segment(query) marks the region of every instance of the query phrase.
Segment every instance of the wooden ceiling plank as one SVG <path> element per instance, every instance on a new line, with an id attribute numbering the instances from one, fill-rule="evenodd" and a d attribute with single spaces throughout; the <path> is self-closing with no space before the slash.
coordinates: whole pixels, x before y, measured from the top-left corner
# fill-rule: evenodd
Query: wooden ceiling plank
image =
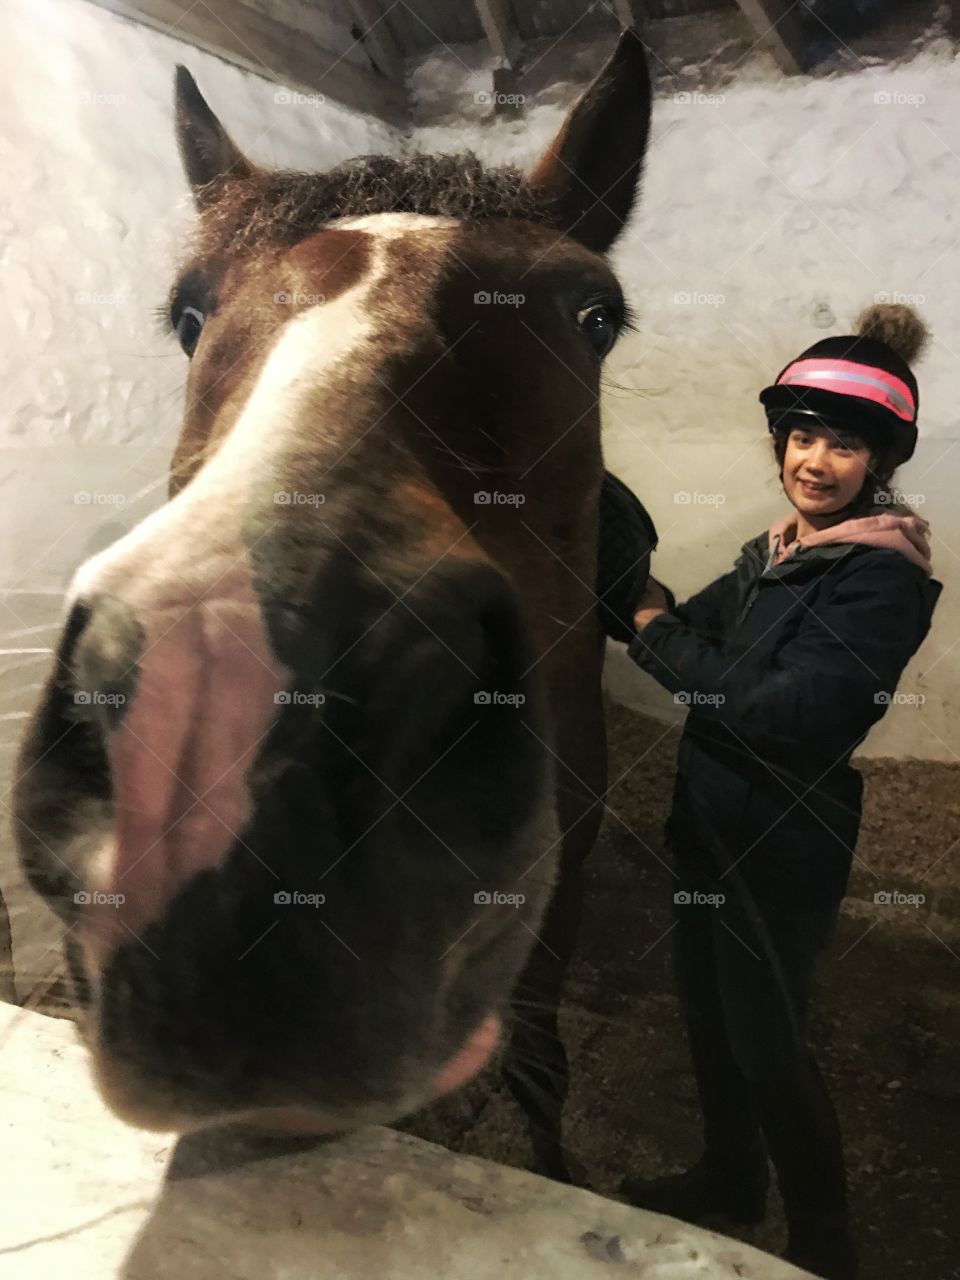
<path id="1" fill-rule="evenodd" d="M 357 26 L 362 32 L 362 42 L 386 78 L 395 84 L 402 85 L 405 77 L 404 55 L 384 21 L 386 11 L 379 0 L 350 0 L 350 8 L 355 17 Z"/>
<path id="2" fill-rule="evenodd" d="M 503 66 L 512 69 L 516 68 L 520 60 L 522 49 L 522 42 L 511 12 L 509 0 L 474 0 L 475 7 L 486 37 L 495 56 Z"/>
<path id="3" fill-rule="evenodd" d="M 91 0 L 119 16 L 148 25 L 168 35 L 304 94 L 321 95 L 355 110 L 374 115 L 401 128 L 409 122 L 409 107 L 404 87 L 319 46 L 307 33 L 285 25 L 272 17 L 237 0 L 208 0 L 187 8 L 181 0 Z"/>
<path id="4" fill-rule="evenodd" d="M 614 9 L 619 20 L 624 27 L 631 27 L 641 30 L 645 28 L 653 17 L 658 15 L 651 12 L 651 6 L 648 0 L 614 0 Z"/>
<path id="5" fill-rule="evenodd" d="M 772 53 L 781 69 L 791 74 L 802 72 L 807 64 L 809 42 L 796 11 L 796 5 L 788 0 L 737 0 L 738 5 L 760 38 L 758 42 Z"/>

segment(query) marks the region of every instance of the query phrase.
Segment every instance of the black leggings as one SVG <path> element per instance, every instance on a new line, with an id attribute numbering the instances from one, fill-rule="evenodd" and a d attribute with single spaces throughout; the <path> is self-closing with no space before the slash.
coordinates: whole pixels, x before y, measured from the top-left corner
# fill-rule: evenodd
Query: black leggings
<path id="1" fill-rule="evenodd" d="M 675 968 L 703 1114 L 707 1159 L 731 1175 L 753 1163 L 765 1140 L 788 1215 L 843 1213 L 846 1209 L 846 1183 L 841 1137 L 836 1116 L 806 1036 L 806 1017 L 817 955 L 832 938 L 840 901 L 809 910 L 759 901 L 736 873 L 710 878 L 677 856 L 673 934 Z M 719 904 L 705 899 L 711 894 L 725 897 Z"/>

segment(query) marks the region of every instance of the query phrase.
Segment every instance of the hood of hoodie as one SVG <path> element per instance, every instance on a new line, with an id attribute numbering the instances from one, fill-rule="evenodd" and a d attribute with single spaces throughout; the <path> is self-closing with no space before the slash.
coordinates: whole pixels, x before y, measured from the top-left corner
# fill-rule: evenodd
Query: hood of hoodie
<path id="1" fill-rule="evenodd" d="M 898 551 L 930 575 L 932 571 L 929 536 L 929 523 L 918 516 L 887 513 L 849 519 L 826 529 L 797 537 L 797 512 L 792 512 L 771 524 L 767 537 L 770 566 L 776 566 L 796 555 L 799 550 L 849 543 L 855 543 Z"/>

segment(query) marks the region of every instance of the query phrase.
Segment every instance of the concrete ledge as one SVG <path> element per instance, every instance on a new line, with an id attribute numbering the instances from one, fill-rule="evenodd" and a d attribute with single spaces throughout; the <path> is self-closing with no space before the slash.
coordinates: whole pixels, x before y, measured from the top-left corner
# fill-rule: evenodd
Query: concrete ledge
<path id="1" fill-rule="evenodd" d="M 739 1242 L 484 1160 L 463 1157 L 387 1128 L 370 1128 L 341 1138 L 270 1141 L 227 1128 L 179 1140 L 127 1128 L 106 1111 L 95 1092 L 73 1024 L 0 1004 L 0 1085 L 4 1133 L 0 1197 L 0 1271 L 6 1280 L 66 1276 L 73 1280 L 157 1280 L 352 1280 L 484 1280 L 508 1276 L 531 1280 L 588 1280 L 610 1276 L 665 1280 L 711 1277 L 747 1280 L 797 1280 L 807 1274 Z"/>

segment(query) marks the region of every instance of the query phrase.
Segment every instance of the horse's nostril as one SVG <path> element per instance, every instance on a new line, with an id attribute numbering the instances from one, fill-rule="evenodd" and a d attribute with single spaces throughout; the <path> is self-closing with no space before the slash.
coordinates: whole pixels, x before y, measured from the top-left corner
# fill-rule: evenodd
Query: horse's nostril
<path id="1" fill-rule="evenodd" d="M 490 680 L 501 679 L 509 682 L 519 679 L 529 660 L 526 631 L 519 601 L 509 581 L 496 570 L 483 571 L 475 597 L 478 603 L 478 620 L 483 640 L 481 676 Z"/>
<path id="2" fill-rule="evenodd" d="M 80 639 L 88 625 L 92 614 L 91 605 L 85 601 L 78 601 L 73 605 L 61 635 L 60 643 L 57 653 L 57 661 L 69 672 L 72 668 L 76 649 Z"/>
<path id="3" fill-rule="evenodd" d="M 144 632 L 132 609 L 122 601 L 105 594 L 84 606 L 85 616 L 74 611 L 69 621 L 78 629 L 68 657 L 64 659 L 71 682 L 79 698 L 95 706 L 111 728 L 115 727 L 135 691 L 139 663 L 145 647 Z"/>

